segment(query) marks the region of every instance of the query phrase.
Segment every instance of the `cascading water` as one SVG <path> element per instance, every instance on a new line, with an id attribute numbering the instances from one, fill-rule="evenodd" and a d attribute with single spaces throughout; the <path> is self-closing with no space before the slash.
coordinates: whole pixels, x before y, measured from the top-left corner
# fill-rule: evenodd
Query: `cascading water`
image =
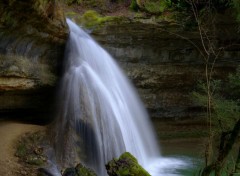
<path id="1" fill-rule="evenodd" d="M 123 74 L 109 54 L 96 43 L 91 37 L 75 24 L 71 21 L 67 20 L 70 30 L 70 35 L 66 50 L 66 55 L 65 72 L 62 83 L 61 98 L 57 121 L 56 125 L 55 146 L 56 155 L 63 164 L 72 164 L 79 161 L 92 168 L 101 176 L 106 175 L 105 164 L 110 160 L 119 156 L 126 151 L 132 153 L 143 167 L 148 169 L 154 158 L 160 158 L 158 146 L 152 129 L 148 119 L 146 111 L 129 82 Z M 150 170 L 147 170 L 153 175 Z"/>

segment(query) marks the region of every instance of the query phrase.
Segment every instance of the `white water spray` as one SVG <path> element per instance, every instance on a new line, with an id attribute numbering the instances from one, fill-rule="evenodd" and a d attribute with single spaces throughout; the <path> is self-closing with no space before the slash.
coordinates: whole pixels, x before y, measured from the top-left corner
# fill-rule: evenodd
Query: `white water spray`
<path id="1" fill-rule="evenodd" d="M 65 74 L 62 83 L 61 98 L 56 127 L 58 131 L 55 137 L 55 144 L 56 156 L 61 159 L 62 164 L 73 164 L 79 160 L 86 165 L 94 169 L 98 175 L 102 176 L 106 175 L 105 164 L 110 160 L 119 156 L 126 151 L 132 153 L 143 167 L 150 168 L 151 162 L 155 159 L 160 157 L 158 146 L 145 109 L 128 80 L 127 79 L 109 54 L 103 49 L 87 34 L 75 24 L 69 20 L 67 20 L 70 30 L 70 35 L 66 50 Z"/>

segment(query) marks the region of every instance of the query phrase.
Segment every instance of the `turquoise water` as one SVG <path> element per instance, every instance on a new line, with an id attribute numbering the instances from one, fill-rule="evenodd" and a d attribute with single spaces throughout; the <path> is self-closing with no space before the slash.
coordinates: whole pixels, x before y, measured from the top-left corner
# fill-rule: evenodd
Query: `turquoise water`
<path id="1" fill-rule="evenodd" d="M 197 158 L 186 156 L 176 156 L 183 160 L 189 164 L 184 168 L 178 169 L 175 171 L 179 176 L 181 175 L 182 176 L 198 176 L 200 171 L 200 169 L 203 164 L 203 160 L 199 158 Z"/>
<path id="2" fill-rule="evenodd" d="M 174 167 L 168 169 L 170 170 L 165 170 L 166 176 L 199 176 L 202 168 L 204 168 L 204 162 L 203 158 L 199 158 L 192 156 L 174 155 L 170 156 L 165 157 L 167 158 L 173 158 L 179 161 L 182 161 L 182 163 L 186 163 L 181 166 L 183 167 Z M 226 164 L 226 168 L 222 169 L 221 174 L 221 176 L 229 176 L 231 172 L 234 168 L 233 167 L 235 163 L 232 161 L 236 161 L 235 160 L 231 160 L 229 159 Z M 215 175 L 214 171 L 210 176 L 215 176 Z M 239 173 L 235 173 L 236 176 L 240 176 L 240 174 Z"/>
<path id="3" fill-rule="evenodd" d="M 195 176 L 199 175 L 200 169 L 203 164 L 203 160 L 199 158 L 197 158 L 186 156 L 174 156 L 177 158 L 186 162 L 187 164 L 187 166 L 179 169 L 175 170 L 175 173 L 180 176 Z"/>
<path id="4" fill-rule="evenodd" d="M 196 175 L 197 176 L 199 172 L 199 168 L 201 168 L 202 162 L 203 164 L 202 159 L 199 159 L 194 157 L 179 155 L 174 155 L 170 156 L 162 156 L 161 158 L 154 160 L 151 161 L 151 165 L 145 169 L 151 173 L 149 174 L 160 176 L 192 176 Z"/>

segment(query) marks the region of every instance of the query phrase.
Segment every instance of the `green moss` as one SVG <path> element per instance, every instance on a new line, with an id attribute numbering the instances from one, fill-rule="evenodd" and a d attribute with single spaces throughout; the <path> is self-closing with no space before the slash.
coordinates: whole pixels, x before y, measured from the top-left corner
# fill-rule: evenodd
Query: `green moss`
<path id="1" fill-rule="evenodd" d="M 40 156 L 34 154 L 26 156 L 26 163 L 33 165 L 41 166 L 46 162 L 46 158 L 42 157 L 44 156 Z"/>
<path id="2" fill-rule="evenodd" d="M 124 152 L 119 158 L 120 159 L 114 159 L 109 162 L 108 163 L 106 166 L 107 172 L 109 176 L 150 176 L 150 174 L 143 168 L 139 165 L 137 159 L 132 155 L 128 152 Z"/>
<path id="3" fill-rule="evenodd" d="M 27 148 L 25 144 L 24 143 L 20 143 L 17 147 L 16 154 L 15 155 L 19 157 L 25 157 L 27 153 Z"/>
<path id="4" fill-rule="evenodd" d="M 80 176 L 96 176 L 96 174 L 90 169 L 85 167 L 81 164 L 78 164 L 76 167 L 77 174 Z"/>
<path id="5" fill-rule="evenodd" d="M 88 11 L 87 11 L 79 18 L 77 22 L 81 24 L 85 27 L 88 28 L 94 28 L 98 26 L 100 26 L 109 21 L 112 21 L 114 18 L 115 17 L 105 16 L 104 17 L 99 14 L 96 11 L 90 10 Z"/>
<path id="6" fill-rule="evenodd" d="M 33 133 L 27 133 L 18 140 L 17 144 L 16 151 L 15 155 L 19 158 L 21 162 L 32 165 L 41 166 L 45 164 L 47 159 L 43 152 L 43 147 L 41 147 L 42 143 L 47 139 L 44 138 L 44 134 L 41 132 L 37 132 Z"/>
<path id="7" fill-rule="evenodd" d="M 77 13 L 72 11 L 68 11 L 70 12 L 65 12 L 66 17 L 71 18 L 73 18 L 77 16 Z"/>
<path id="8" fill-rule="evenodd" d="M 175 16 L 175 14 L 171 12 L 171 13 L 166 14 L 162 14 L 158 16 L 157 15 L 156 22 L 163 22 L 161 21 L 169 22 L 175 22 L 176 21 Z"/>
<path id="9" fill-rule="evenodd" d="M 159 14 L 163 12 L 167 9 L 168 5 L 168 2 L 164 0 L 160 0 L 160 1 L 153 2 L 151 1 L 147 1 L 144 6 L 144 8 L 145 8 L 147 12 L 155 14 Z"/>
<path id="10" fill-rule="evenodd" d="M 129 160 L 135 162 L 133 163 L 137 163 L 138 162 L 136 158 L 128 152 L 126 152 L 122 154 L 119 159 L 122 160 Z"/>
<path id="11" fill-rule="evenodd" d="M 168 0 L 132 0 L 131 3 L 130 8 L 136 11 L 139 9 L 142 11 L 144 11 L 151 14 L 160 14 L 170 7 L 171 5 L 170 1 Z"/>

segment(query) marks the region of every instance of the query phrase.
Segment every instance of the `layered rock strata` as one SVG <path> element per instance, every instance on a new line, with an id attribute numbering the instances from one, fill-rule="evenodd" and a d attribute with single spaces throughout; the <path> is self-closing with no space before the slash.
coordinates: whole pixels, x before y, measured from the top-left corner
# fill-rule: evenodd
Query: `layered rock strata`
<path id="1" fill-rule="evenodd" d="M 43 1 L 39 0 L 4 0 L 0 2 L 0 96 L 0 115 L 2 116 L 28 114 L 41 114 L 48 113 L 55 91 L 54 89 L 59 76 L 62 61 L 64 54 L 64 49 L 68 34 L 68 30 L 65 22 L 65 18 L 58 4 L 51 0 L 47 0 Z"/>

